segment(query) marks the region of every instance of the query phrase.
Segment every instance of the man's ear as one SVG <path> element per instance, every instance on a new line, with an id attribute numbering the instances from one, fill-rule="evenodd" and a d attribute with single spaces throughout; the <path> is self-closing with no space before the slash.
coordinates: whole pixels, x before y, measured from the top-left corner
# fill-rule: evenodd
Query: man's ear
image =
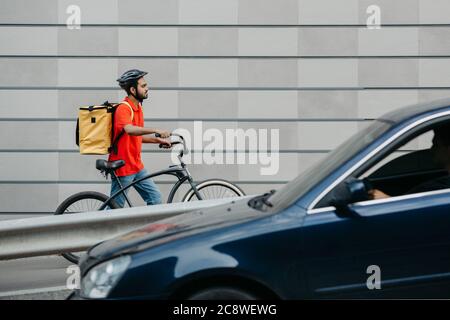
<path id="1" fill-rule="evenodd" d="M 130 93 L 131 91 L 132 95 L 136 95 L 137 91 L 136 93 L 136 88 L 135 87 L 131 87 L 130 89 Z"/>

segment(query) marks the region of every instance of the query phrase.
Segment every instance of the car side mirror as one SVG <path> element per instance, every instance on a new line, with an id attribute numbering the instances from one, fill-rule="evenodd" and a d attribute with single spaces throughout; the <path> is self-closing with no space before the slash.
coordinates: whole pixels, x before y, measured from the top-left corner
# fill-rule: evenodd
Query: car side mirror
<path id="1" fill-rule="evenodd" d="M 349 217 L 361 217 L 358 213 L 352 209 L 350 205 L 357 202 L 368 200 L 370 201 L 368 191 L 373 189 L 368 180 L 361 180 L 354 178 L 350 178 L 345 181 L 336 187 L 333 194 L 330 204 L 335 207 L 338 215 Z"/>

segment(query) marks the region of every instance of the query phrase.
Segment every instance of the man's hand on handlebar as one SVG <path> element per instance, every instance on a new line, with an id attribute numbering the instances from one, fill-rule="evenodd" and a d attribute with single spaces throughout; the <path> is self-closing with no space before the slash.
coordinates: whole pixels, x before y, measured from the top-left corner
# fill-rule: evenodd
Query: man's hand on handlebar
<path id="1" fill-rule="evenodd" d="M 155 139 L 156 139 L 155 143 L 159 143 L 159 147 L 162 148 L 168 149 L 177 144 L 182 144 L 183 146 L 183 150 L 180 154 L 182 157 L 183 153 L 187 153 L 186 149 L 183 136 L 180 135 L 176 133 L 173 133 L 167 132 L 169 137 L 174 136 L 179 137 L 180 141 L 170 141 L 170 139 L 164 139 L 160 133 L 158 132 L 159 133 L 155 133 Z"/>
<path id="2" fill-rule="evenodd" d="M 163 148 L 168 149 L 172 147 L 172 144 L 170 140 L 169 139 L 157 138 L 156 137 L 157 142 L 155 143 L 159 143 L 160 148 Z"/>
<path id="3" fill-rule="evenodd" d="M 161 130 L 157 130 L 159 131 L 155 132 L 155 134 L 158 138 L 160 136 L 162 138 L 166 138 L 170 137 L 171 133 L 169 131 Z"/>

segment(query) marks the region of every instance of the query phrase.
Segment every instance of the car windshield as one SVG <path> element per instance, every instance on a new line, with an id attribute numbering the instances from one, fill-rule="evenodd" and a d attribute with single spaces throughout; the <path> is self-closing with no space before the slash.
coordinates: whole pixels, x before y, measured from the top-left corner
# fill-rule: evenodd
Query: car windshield
<path id="1" fill-rule="evenodd" d="M 350 159 L 357 153 L 366 147 L 389 129 L 393 124 L 389 122 L 381 120 L 375 120 L 368 126 L 351 137 L 346 141 L 331 152 L 322 160 L 309 169 L 304 172 L 277 191 L 270 199 L 274 209 L 278 211 L 289 206 L 314 186 Z"/>

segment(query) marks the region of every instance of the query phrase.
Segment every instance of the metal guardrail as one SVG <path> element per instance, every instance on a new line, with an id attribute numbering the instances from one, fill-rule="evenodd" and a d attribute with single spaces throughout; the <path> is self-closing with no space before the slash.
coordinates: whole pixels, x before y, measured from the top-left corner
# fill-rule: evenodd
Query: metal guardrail
<path id="1" fill-rule="evenodd" d="M 0 260 L 4 260 L 44 255 L 57 254 L 64 252 L 73 252 L 85 250 L 97 243 L 117 236 L 156 221 L 195 210 L 227 203 L 233 200 L 252 197 L 251 196 L 241 197 L 167 204 L 119 209 L 108 211 L 98 211 L 82 213 L 10 220 L 0 221 Z"/>

